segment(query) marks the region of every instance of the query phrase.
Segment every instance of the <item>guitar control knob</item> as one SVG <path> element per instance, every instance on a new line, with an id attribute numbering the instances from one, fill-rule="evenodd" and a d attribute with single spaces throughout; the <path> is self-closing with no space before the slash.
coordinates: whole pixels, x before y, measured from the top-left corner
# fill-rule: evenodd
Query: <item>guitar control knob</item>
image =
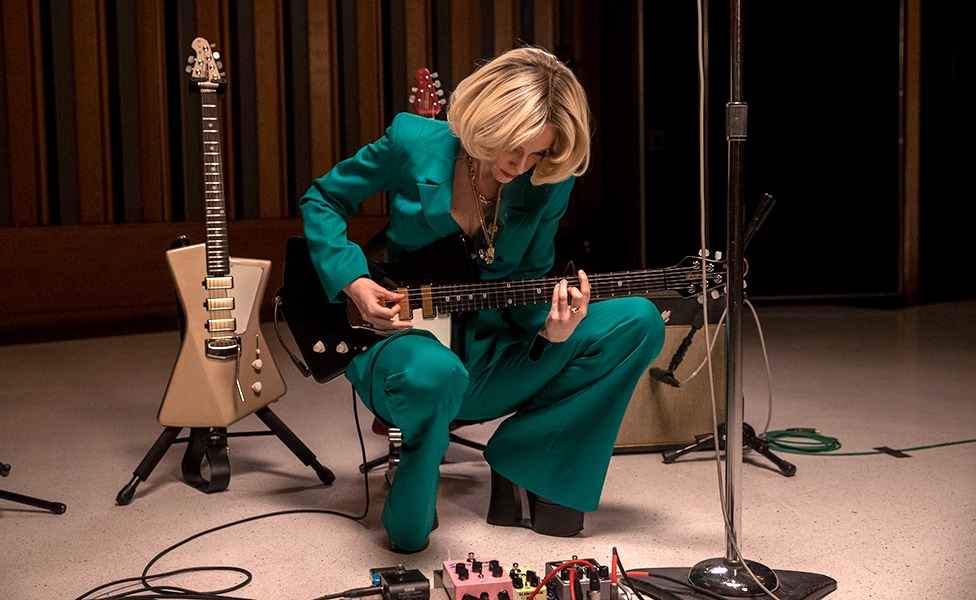
<path id="1" fill-rule="evenodd" d="M 262 369 L 263 365 L 263 361 L 259 358 L 252 361 L 251 365 L 254 370 L 259 372 Z"/>
<path id="2" fill-rule="evenodd" d="M 257 381 L 250 386 L 252 390 L 255 394 L 260 394 L 262 390 L 262 383 L 259 381 Z"/>

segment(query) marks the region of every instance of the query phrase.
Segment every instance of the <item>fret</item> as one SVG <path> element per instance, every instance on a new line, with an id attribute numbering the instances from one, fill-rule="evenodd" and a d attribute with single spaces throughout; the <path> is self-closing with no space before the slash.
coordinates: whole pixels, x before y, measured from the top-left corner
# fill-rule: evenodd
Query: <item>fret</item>
<path id="1" fill-rule="evenodd" d="M 228 275 L 230 271 L 226 226 L 226 210 L 222 184 L 219 124 L 216 102 L 216 89 L 210 86 L 213 82 L 201 83 L 200 95 L 202 118 L 205 196 L 206 207 L 205 209 L 207 238 L 206 242 L 207 268 L 210 275 Z"/>
<path id="2" fill-rule="evenodd" d="M 412 295 L 419 293 L 424 299 L 424 315 L 455 313 L 481 309 L 506 308 L 546 303 L 550 301 L 553 288 L 562 278 L 544 278 L 539 280 L 493 281 L 456 285 L 426 285 L 417 290 L 407 288 L 408 301 L 412 307 L 419 302 Z M 667 269 L 622 272 L 590 276 L 591 300 L 598 300 L 634 296 L 650 296 L 667 291 L 673 291 L 684 296 L 700 293 L 703 287 L 700 258 L 688 257 L 689 266 L 674 267 Z M 706 264 L 708 276 L 703 286 L 708 289 L 724 284 L 724 270 L 717 270 L 715 261 Z M 571 286 L 579 286 L 579 280 L 566 278 Z"/>

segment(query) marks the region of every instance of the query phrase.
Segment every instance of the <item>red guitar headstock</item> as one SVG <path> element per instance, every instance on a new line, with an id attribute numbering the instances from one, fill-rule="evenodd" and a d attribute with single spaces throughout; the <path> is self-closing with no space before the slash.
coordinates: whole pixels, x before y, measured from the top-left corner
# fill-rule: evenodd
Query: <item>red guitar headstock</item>
<path id="1" fill-rule="evenodd" d="M 417 115 L 435 119 L 441 111 L 441 106 L 447 102 L 443 98 L 443 92 L 437 73 L 431 73 L 426 67 L 418 69 L 415 73 L 416 87 L 412 88 L 409 101 Z"/>

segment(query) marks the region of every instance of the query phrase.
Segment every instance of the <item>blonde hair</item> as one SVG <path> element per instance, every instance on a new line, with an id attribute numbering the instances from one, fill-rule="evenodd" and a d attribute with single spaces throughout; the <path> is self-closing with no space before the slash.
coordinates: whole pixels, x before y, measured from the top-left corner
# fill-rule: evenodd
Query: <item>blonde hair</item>
<path id="1" fill-rule="evenodd" d="M 497 150 L 513 150 L 542 133 L 544 128 L 551 125 L 555 131 L 555 141 L 535 167 L 531 180 L 533 185 L 558 182 L 585 173 L 590 162 L 590 112 L 585 92 L 573 72 L 549 52 L 537 47 L 521 47 L 506 52 L 484 64 L 460 83 L 450 97 L 447 119 L 452 131 L 469 155 L 482 160 L 491 160 Z"/>

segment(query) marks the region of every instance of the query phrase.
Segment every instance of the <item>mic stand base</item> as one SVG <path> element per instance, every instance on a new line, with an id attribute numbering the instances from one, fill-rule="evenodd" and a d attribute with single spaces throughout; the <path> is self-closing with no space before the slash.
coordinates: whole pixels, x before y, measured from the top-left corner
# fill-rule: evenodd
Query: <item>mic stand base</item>
<path id="1" fill-rule="evenodd" d="M 767 441 L 757 436 L 753 428 L 747 423 L 743 423 L 743 430 L 742 439 L 744 447 L 749 448 L 761 454 L 773 463 L 785 477 L 791 477 L 796 474 L 796 466 L 782 459 L 771 451 Z M 704 434 L 695 436 L 696 441 L 692 444 L 682 448 L 662 452 L 662 459 L 665 464 L 670 464 L 685 454 L 695 451 L 714 449 L 714 434 Z M 726 423 L 719 424 L 719 450 L 725 450 L 727 434 Z"/>
<path id="2" fill-rule="evenodd" d="M 759 596 L 765 593 L 764 588 L 770 591 L 775 591 L 779 586 L 776 574 L 766 566 L 756 562 L 747 560 L 745 566 L 740 562 L 731 561 L 726 558 L 715 558 L 700 562 L 692 568 L 688 576 L 689 581 L 696 587 L 722 595 L 738 598 Z"/>
<path id="3" fill-rule="evenodd" d="M 727 566 L 726 558 L 705 561 L 691 568 L 674 567 L 639 569 L 635 571 L 647 572 L 648 576 L 628 577 L 639 591 L 671 600 L 706 600 L 713 598 L 704 592 L 709 592 L 731 598 L 744 597 L 728 589 L 706 589 L 698 585 L 691 579 L 697 569 L 706 563 Z M 837 582 L 828 576 L 812 573 L 778 570 L 772 578 L 778 583 L 776 589 L 770 588 L 780 600 L 820 600 L 837 589 Z M 749 568 L 759 576 L 757 569 L 766 569 L 751 561 L 747 561 Z M 745 570 L 739 567 L 741 572 L 754 587 L 754 582 Z M 751 595 L 761 597 L 765 594 L 760 588 L 758 592 Z M 673 581 L 685 582 L 684 587 Z M 698 591 L 694 588 L 698 588 L 705 591 Z"/>

